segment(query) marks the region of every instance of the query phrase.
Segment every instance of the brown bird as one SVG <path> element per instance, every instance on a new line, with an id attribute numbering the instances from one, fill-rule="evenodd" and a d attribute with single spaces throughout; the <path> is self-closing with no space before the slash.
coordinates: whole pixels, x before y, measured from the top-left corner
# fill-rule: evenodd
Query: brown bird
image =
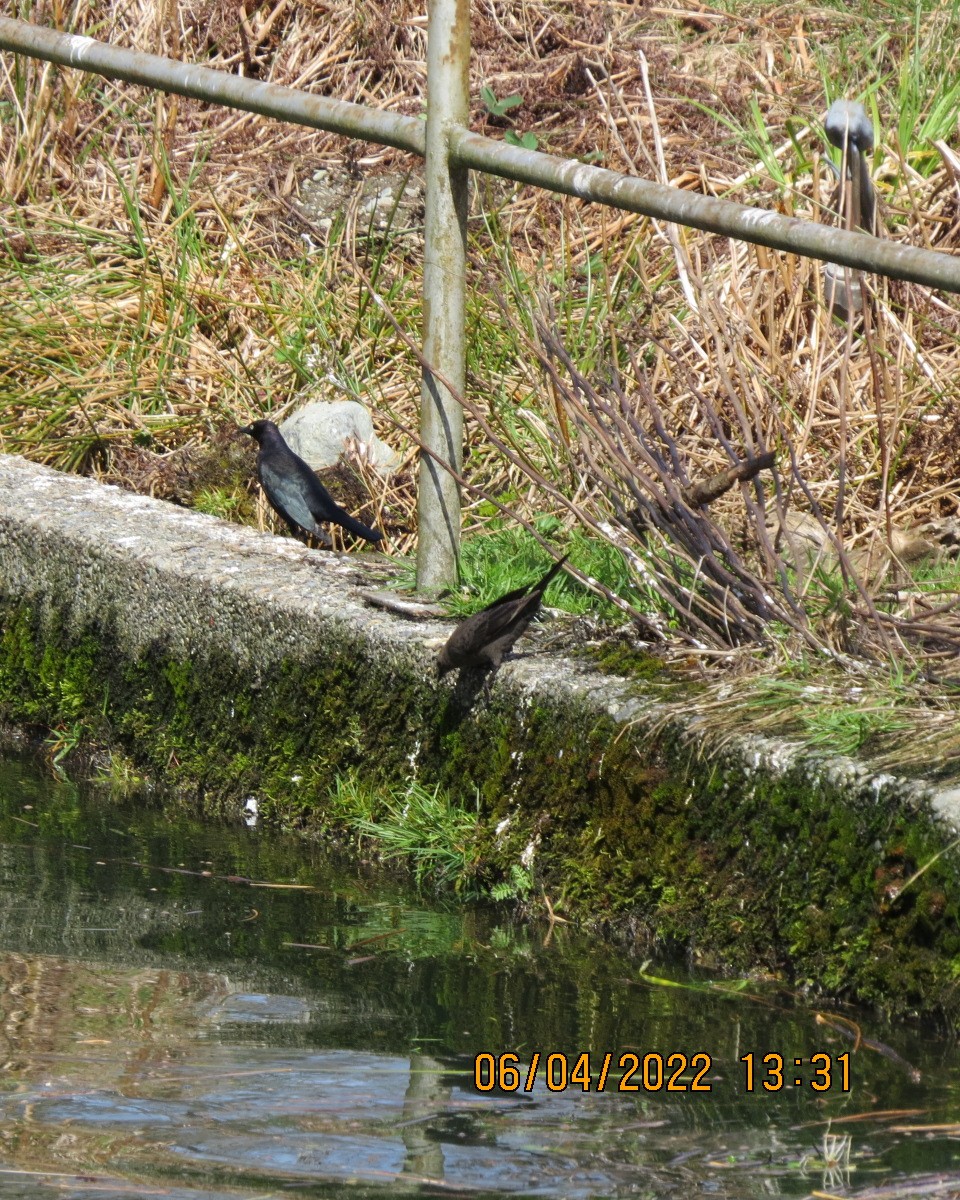
<path id="1" fill-rule="evenodd" d="M 568 558 L 565 554 L 537 583 L 525 585 L 506 594 L 459 624 L 438 655 L 438 671 L 440 678 L 451 670 L 464 667 L 478 667 L 486 670 L 498 668 L 506 655 L 537 613 L 547 586 L 560 570 Z"/>

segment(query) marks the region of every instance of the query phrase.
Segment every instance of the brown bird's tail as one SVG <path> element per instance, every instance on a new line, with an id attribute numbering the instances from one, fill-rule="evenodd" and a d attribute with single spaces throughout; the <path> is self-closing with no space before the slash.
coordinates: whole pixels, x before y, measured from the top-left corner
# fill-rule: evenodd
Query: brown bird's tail
<path id="1" fill-rule="evenodd" d="M 564 554 L 561 559 L 555 562 L 552 566 L 540 580 L 532 590 L 542 597 L 546 589 L 550 583 L 563 567 L 569 557 L 569 554 Z"/>
<path id="2" fill-rule="evenodd" d="M 566 562 L 569 555 L 564 555 L 561 559 L 554 563 L 541 579 L 533 584 L 526 583 L 496 599 L 488 608 L 497 608 L 522 598 L 537 597 L 539 601 L 549 584 Z"/>

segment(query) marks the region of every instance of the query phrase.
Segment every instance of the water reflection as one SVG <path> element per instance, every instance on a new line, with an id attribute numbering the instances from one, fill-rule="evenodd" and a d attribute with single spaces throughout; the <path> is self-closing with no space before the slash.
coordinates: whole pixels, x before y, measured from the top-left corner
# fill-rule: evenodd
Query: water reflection
<path id="1" fill-rule="evenodd" d="M 852 1054 L 850 1091 L 813 1092 L 811 1055 L 851 1051 L 851 1042 L 775 994 L 730 997 L 642 982 L 638 959 L 559 927 L 548 944 L 498 914 L 425 903 L 384 876 L 346 869 L 298 840 L 182 818 L 172 823 L 144 796 L 133 806 L 38 775 L 22 762 L 0 764 L 0 1194 L 15 1198 L 159 1195 L 175 1200 L 381 1194 L 387 1188 L 418 1194 L 529 1194 L 558 1197 L 708 1195 L 942 1195 L 959 1186 L 956 1048 L 906 1028 L 865 1031 L 895 1047 L 905 1062 L 863 1049 Z M 708 1092 L 691 1091 L 692 1070 L 676 1074 L 677 1090 L 618 1091 L 615 1068 L 602 1095 L 596 1089 L 604 1054 L 709 1054 Z M 474 1057 L 481 1051 L 517 1053 L 523 1081 L 538 1050 L 543 1061 L 530 1090 L 481 1092 L 474 1079 Z M 568 1078 L 584 1050 L 590 1050 L 591 1089 L 548 1090 L 543 1067 L 549 1052 L 568 1054 Z M 782 1052 L 788 1077 L 780 1091 L 748 1090 L 743 1055 Z M 696 985 L 684 972 L 661 966 L 656 974 Z M 792 1085 L 798 1056 L 805 1085 Z M 918 1082 L 903 1063 L 924 1069 Z"/>

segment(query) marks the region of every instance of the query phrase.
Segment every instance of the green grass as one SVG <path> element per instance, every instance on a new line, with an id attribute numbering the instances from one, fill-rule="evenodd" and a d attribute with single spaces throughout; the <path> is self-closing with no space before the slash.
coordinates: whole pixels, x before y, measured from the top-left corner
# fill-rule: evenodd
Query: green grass
<path id="1" fill-rule="evenodd" d="M 939 558 L 926 560 L 913 566 L 911 570 L 911 577 L 914 583 L 924 591 L 940 594 L 946 599 L 949 593 L 960 594 L 960 559 Z"/>
<path id="2" fill-rule="evenodd" d="M 465 616 L 482 608 L 503 594 L 526 583 L 533 582 L 551 567 L 551 561 L 531 535 L 522 529 L 508 528 L 472 538 L 463 544 L 460 563 L 461 579 L 459 589 L 448 598 L 450 609 L 458 616 Z M 632 588 L 631 576 L 621 553 L 608 544 L 576 532 L 564 541 L 560 549 L 569 554 L 569 563 L 599 580 L 619 594 L 628 595 Z M 548 585 L 543 604 L 577 615 L 587 613 L 618 619 L 618 610 L 591 592 L 563 570 Z"/>
<path id="3" fill-rule="evenodd" d="M 756 712 L 762 709 L 768 717 L 775 713 L 780 729 L 793 728 L 806 744 L 836 753 L 852 754 L 872 743 L 878 743 L 910 728 L 913 724 L 906 714 L 907 698 L 892 688 L 880 694 L 875 688 L 845 682 L 842 687 L 833 686 L 821 675 L 816 683 L 780 677 L 758 680 L 755 685 L 748 685 L 743 706 Z M 904 704 L 904 713 L 898 712 L 898 704 Z"/>
<path id="4" fill-rule="evenodd" d="M 215 488 L 204 488 L 196 493 L 193 502 L 193 507 L 202 512 L 227 520 L 235 520 L 243 512 L 246 502 L 246 497 L 239 494 L 235 489 Z"/>
<path id="5" fill-rule="evenodd" d="M 375 842 L 379 853 L 385 860 L 398 860 L 410 867 L 418 884 L 452 885 L 459 892 L 469 891 L 475 872 L 478 813 L 460 808 L 439 786 L 429 790 L 413 779 L 404 788 L 372 791 L 349 776 L 338 779 L 329 804 L 330 812 L 354 831 Z"/>
<path id="6" fill-rule="evenodd" d="M 411 779 L 403 788 L 371 789 L 350 775 L 339 777 L 325 807 L 332 820 L 371 845 L 383 860 L 397 862 L 410 870 L 418 886 L 452 890 L 465 898 L 507 901 L 529 897 L 533 885 L 531 869 L 520 863 L 513 863 L 506 878 L 488 886 L 478 881 L 479 797 L 473 810 L 460 807 L 440 786 L 430 789 Z"/>
<path id="7" fill-rule="evenodd" d="M 960 754 L 960 721 L 953 696 L 926 683 L 920 671 L 902 665 L 878 665 L 853 677 L 836 664 L 811 656 L 800 656 L 788 663 L 773 664 L 767 673 L 746 675 L 734 681 L 711 685 L 697 703 L 721 727 L 776 736 L 831 753 L 868 755 L 877 768 L 930 772 L 955 761 Z"/>
<path id="8" fill-rule="evenodd" d="M 490 520 L 491 531 L 468 538 L 461 546 L 459 585 L 442 599 L 452 615 L 462 618 L 482 609 L 504 594 L 524 585 L 534 583 L 548 570 L 554 561 L 532 535 L 524 529 L 512 526 L 504 528 L 500 520 Z M 626 599 L 636 600 L 636 587 L 623 554 L 614 546 L 576 530 L 566 535 L 555 548 L 558 554 L 568 553 L 569 563 Z M 562 570 L 548 585 L 543 602 L 545 606 L 576 615 L 589 614 L 622 624 L 623 615 L 616 607 Z M 407 590 L 415 588 L 415 564 L 409 559 L 397 579 L 397 587 Z M 559 520 L 543 517 L 539 522 L 543 536 L 561 533 Z"/>

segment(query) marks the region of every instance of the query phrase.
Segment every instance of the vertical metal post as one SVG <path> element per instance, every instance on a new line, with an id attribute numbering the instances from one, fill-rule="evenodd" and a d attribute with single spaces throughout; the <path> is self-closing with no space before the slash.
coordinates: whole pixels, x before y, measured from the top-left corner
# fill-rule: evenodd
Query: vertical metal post
<path id="1" fill-rule="evenodd" d="M 425 182 L 424 357 L 462 394 L 465 382 L 464 328 L 467 197 L 467 169 L 451 166 L 448 136 L 452 126 L 466 127 L 469 119 L 469 69 L 470 47 L 469 0 L 429 0 Z M 458 483 L 428 455 L 421 452 L 419 477 L 417 583 L 421 593 L 436 593 L 455 583 L 460 535 L 460 497 Z M 444 385 L 425 368 L 422 381 L 421 436 L 423 443 L 460 473 L 463 453 L 463 410 Z"/>

